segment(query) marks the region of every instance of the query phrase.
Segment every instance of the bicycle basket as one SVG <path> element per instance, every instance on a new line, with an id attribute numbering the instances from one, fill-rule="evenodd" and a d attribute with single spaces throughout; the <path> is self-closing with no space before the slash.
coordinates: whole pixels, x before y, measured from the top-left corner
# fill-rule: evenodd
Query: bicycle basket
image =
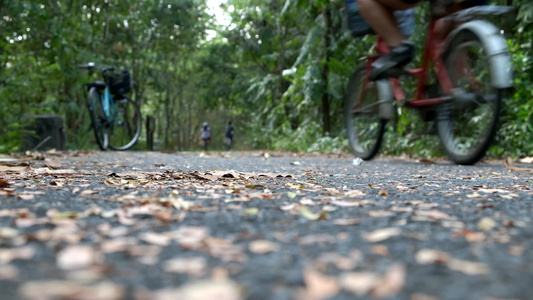
<path id="1" fill-rule="evenodd" d="M 356 0 L 345 0 L 345 8 L 348 28 L 351 32 L 353 37 L 360 37 L 369 34 L 375 34 L 375 32 L 363 18 L 360 13 L 358 5 Z M 411 36 L 414 32 L 415 26 L 415 12 L 414 8 L 406 10 L 400 11 L 395 11 L 394 13 L 398 21 L 398 23 L 403 34 L 407 37 Z"/>
<path id="2" fill-rule="evenodd" d="M 119 95 L 126 94 L 130 92 L 132 88 L 132 77 L 130 71 L 126 70 L 123 70 L 119 73 L 114 72 L 111 74 L 104 74 L 104 80 L 108 85 L 112 94 Z"/>

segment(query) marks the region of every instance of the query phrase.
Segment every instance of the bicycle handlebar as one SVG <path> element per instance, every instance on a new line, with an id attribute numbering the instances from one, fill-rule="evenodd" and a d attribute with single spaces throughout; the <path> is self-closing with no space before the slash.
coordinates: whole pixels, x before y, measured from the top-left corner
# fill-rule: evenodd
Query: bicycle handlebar
<path id="1" fill-rule="evenodd" d="M 78 68 L 82 69 L 86 69 L 90 71 L 91 71 L 94 69 L 96 69 L 102 72 L 110 71 L 114 71 L 116 69 L 113 67 L 97 67 L 95 63 L 93 62 L 89 62 L 88 64 L 84 65 L 79 65 Z"/>

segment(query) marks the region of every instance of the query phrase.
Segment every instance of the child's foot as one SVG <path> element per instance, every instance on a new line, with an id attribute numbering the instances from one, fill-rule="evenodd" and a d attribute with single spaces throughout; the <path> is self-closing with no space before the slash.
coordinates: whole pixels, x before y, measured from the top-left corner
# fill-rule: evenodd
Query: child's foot
<path id="1" fill-rule="evenodd" d="M 370 75 L 370 80 L 377 80 L 386 77 L 391 70 L 396 70 L 402 68 L 412 60 L 414 56 L 415 48 L 413 43 L 409 41 L 405 41 L 401 46 L 392 47 L 390 52 L 384 55 L 372 63 L 372 69 Z"/>

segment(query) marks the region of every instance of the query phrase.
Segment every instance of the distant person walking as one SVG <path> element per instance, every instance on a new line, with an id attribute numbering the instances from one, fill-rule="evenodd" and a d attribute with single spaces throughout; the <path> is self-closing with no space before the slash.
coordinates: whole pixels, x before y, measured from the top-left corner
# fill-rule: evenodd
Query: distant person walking
<path id="1" fill-rule="evenodd" d="M 224 142 L 226 146 L 226 150 L 229 151 L 232 149 L 234 134 L 234 128 L 231 121 L 228 121 L 228 122 L 225 129 L 225 133 Z"/>
<path id="2" fill-rule="evenodd" d="M 211 139 L 211 130 L 208 124 L 208 122 L 204 122 L 202 127 L 201 134 L 201 139 L 202 137 L 204 151 L 208 151 L 208 147 L 210 143 Z"/>

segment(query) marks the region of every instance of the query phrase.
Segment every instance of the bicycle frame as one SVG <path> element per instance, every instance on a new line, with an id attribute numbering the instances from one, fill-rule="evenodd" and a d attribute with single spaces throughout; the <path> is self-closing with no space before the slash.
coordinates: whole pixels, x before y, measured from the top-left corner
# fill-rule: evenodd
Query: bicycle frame
<path id="1" fill-rule="evenodd" d="M 114 68 L 100 68 L 90 61 L 87 65 L 79 65 L 78 68 L 88 70 L 90 74 L 95 70 L 101 71 L 105 81 L 95 81 L 84 84 L 89 93 L 88 101 L 87 102 L 93 129 L 95 133 L 96 139 L 101 150 L 105 151 L 108 147 L 114 150 L 120 151 L 129 149 L 138 141 L 142 128 L 142 117 L 138 105 L 125 95 L 127 93 L 131 91 L 131 74 L 127 71 L 121 71 L 120 76 L 120 81 L 109 84 L 105 72 L 110 71 L 114 71 Z M 120 128 L 124 127 L 129 131 L 125 134 L 120 134 Z M 95 116 L 95 103 L 100 109 Z M 128 119 L 128 111 L 131 111 L 131 117 L 134 119 Z M 115 136 L 118 138 L 111 138 Z"/>
<path id="2" fill-rule="evenodd" d="M 105 89 L 103 94 L 100 94 L 100 101 L 102 102 L 102 106 L 106 117 L 106 121 L 108 125 L 108 129 L 112 132 L 114 131 L 114 124 L 117 117 L 116 113 L 118 109 L 116 105 L 115 100 L 110 92 L 110 88 L 106 85 Z"/>
<path id="3" fill-rule="evenodd" d="M 426 99 L 424 96 L 426 92 L 426 83 L 430 71 L 430 67 L 434 68 L 436 72 L 436 76 L 444 94 L 450 95 L 452 93 L 453 85 L 444 64 L 441 56 L 447 37 L 439 38 L 436 33 L 436 24 L 439 18 L 432 18 L 428 26 L 427 35 L 422 61 L 422 66 L 419 68 L 407 70 L 408 75 L 418 78 L 417 83 L 416 94 L 414 99 L 406 99 L 405 93 L 401 87 L 400 81 L 396 78 L 388 78 L 392 86 L 394 99 L 409 107 L 418 108 L 431 106 L 439 104 L 449 100 L 449 97 L 445 97 Z M 367 74 L 370 73 L 372 63 L 382 55 L 389 52 L 389 48 L 379 36 L 376 46 L 377 54 L 368 56 L 366 67 Z M 368 76 L 363 83 L 365 87 L 370 81 Z M 363 87 L 360 97 L 362 98 L 367 89 Z"/>
<path id="4" fill-rule="evenodd" d="M 113 99 L 110 93 L 109 88 L 107 85 L 104 91 L 103 100 L 101 97 L 102 104 L 104 111 L 105 114 L 108 119 L 111 115 L 111 104 L 113 103 Z"/>
<path id="5" fill-rule="evenodd" d="M 356 156 L 366 160 L 372 159 L 378 152 L 384 137 L 386 122 L 395 120 L 395 106 L 421 110 L 422 121 L 429 122 L 426 134 L 438 134 L 446 154 L 456 163 L 467 165 L 476 163 L 483 157 L 495 136 L 505 91 L 512 87 L 513 79 L 511 58 L 507 43 L 502 31 L 488 20 L 482 19 L 488 16 L 499 16 L 513 11 L 510 7 L 480 6 L 461 10 L 442 16 L 432 15 L 426 30 L 427 34 L 422 54 L 420 67 L 411 69 L 392 69 L 386 78 L 370 81 L 372 63 L 390 51 L 382 38 L 378 37 L 373 54 L 366 57 L 362 69 L 358 68 L 349 80 L 345 105 L 346 125 L 350 149 Z M 415 83 L 415 91 L 411 97 L 402 90 L 403 76 L 410 76 Z M 440 29 L 451 29 L 456 27 L 449 32 L 444 32 Z"/>

